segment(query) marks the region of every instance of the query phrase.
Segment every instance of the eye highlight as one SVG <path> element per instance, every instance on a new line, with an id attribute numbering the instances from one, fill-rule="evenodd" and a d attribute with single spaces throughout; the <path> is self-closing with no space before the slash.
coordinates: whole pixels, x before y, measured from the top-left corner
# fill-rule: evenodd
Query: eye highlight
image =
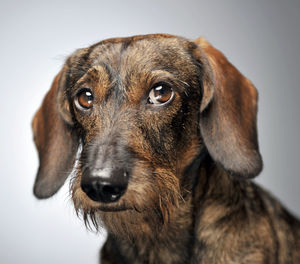
<path id="1" fill-rule="evenodd" d="M 91 90 L 87 88 L 83 88 L 76 94 L 75 101 L 75 106 L 80 110 L 88 110 L 92 108 L 94 100 L 94 98 Z"/>
<path id="2" fill-rule="evenodd" d="M 174 93 L 172 87 L 167 84 L 160 84 L 162 83 L 158 84 L 152 88 L 149 94 L 148 101 L 149 104 L 158 105 L 162 105 L 166 104 L 172 100 L 174 96 Z"/>

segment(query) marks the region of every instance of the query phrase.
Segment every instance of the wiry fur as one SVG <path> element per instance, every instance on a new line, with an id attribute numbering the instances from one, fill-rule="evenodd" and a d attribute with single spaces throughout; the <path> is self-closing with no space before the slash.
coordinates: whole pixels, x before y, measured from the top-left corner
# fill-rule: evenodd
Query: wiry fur
<path id="1" fill-rule="evenodd" d="M 204 263 L 208 264 L 225 263 L 266 263 L 287 264 L 300 262 L 300 223 L 269 194 L 249 180 L 257 175 L 263 167 L 258 145 L 256 124 L 257 90 L 223 55 L 202 38 L 192 41 L 169 35 L 158 34 L 120 39 L 105 40 L 90 47 L 78 50 L 69 57 L 60 73 L 56 77 L 51 89 L 33 120 L 33 128 L 40 159 L 40 166 L 34 189 L 35 195 L 40 198 L 50 197 L 61 187 L 74 163 L 77 149 L 82 143 L 82 151 L 78 159 L 70 186 L 70 191 L 77 214 L 82 217 L 88 228 L 98 230 L 104 227 L 109 234 L 101 253 L 101 263 L 107 264 L 124 263 L 159 263 L 163 264 Z M 109 163 L 109 168 L 118 169 L 122 168 L 128 175 L 126 191 L 119 200 L 109 203 L 91 200 L 82 187 L 83 180 L 94 169 Z M 168 104 L 159 106 L 149 104 L 148 97 L 152 87 L 161 82 L 168 83 L 173 89 L 174 97 Z M 75 104 L 76 95 L 83 87 L 88 87 L 94 93 L 94 104 L 90 111 L 79 111 Z"/>

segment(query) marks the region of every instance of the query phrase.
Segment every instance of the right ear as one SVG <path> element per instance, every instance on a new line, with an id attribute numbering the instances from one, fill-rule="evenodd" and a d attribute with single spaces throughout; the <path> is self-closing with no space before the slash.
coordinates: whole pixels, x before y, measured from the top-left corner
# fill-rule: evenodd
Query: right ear
<path id="1" fill-rule="evenodd" d="M 50 90 L 46 95 L 41 106 L 35 115 L 32 124 L 35 144 L 37 148 L 39 157 L 39 167 L 34 186 L 34 193 L 36 197 L 41 199 L 50 197 L 56 193 L 63 184 L 72 170 L 74 164 L 79 143 L 79 141 L 72 128 L 73 127 L 69 104 L 65 94 L 65 89 L 67 66 L 65 66 L 57 75 L 53 82 Z"/>
<path id="2" fill-rule="evenodd" d="M 212 159 L 233 175 L 245 178 L 252 178 L 259 174 L 262 169 L 263 164 L 259 149 L 257 133 L 257 104 L 258 94 L 256 89 L 250 81 L 239 72 L 237 68 L 232 65 L 222 53 L 211 45 L 203 38 L 200 38 L 195 41 L 199 48 L 195 50 L 195 57 L 202 66 L 203 74 L 202 78 L 203 88 L 202 100 L 200 107 L 200 118 L 199 123 L 202 139 Z"/>

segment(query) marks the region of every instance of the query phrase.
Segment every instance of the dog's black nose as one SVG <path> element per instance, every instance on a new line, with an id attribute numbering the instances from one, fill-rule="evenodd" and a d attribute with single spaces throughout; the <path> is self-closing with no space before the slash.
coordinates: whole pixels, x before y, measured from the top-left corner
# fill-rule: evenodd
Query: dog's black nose
<path id="1" fill-rule="evenodd" d="M 115 202 L 120 199 L 120 198 L 125 192 L 127 188 L 128 180 L 128 173 L 122 169 L 118 169 L 113 171 L 106 169 L 102 169 L 100 170 L 96 170 L 92 171 L 89 175 L 83 175 L 81 183 L 81 188 L 89 197 L 91 199 L 98 202 L 108 203 Z"/>

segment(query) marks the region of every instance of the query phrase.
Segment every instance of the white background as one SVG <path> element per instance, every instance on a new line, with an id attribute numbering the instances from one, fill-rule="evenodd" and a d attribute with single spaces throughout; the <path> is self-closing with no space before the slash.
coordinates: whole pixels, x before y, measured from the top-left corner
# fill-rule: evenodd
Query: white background
<path id="1" fill-rule="evenodd" d="M 87 232 L 82 222 L 76 217 L 68 193 L 68 183 L 54 198 L 44 201 L 37 201 L 32 194 L 32 188 L 38 164 L 37 154 L 33 144 L 30 125 L 32 117 L 39 106 L 54 76 L 59 70 L 66 56 L 78 48 L 87 46 L 97 41 L 110 37 L 161 32 L 176 34 L 193 39 L 203 35 L 227 56 L 233 64 L 255 84 L 260 94 L 258 122 L 260 147 L 265 166 L 257 181 L 270 190 L 295 214 L 300 215 L 299 168 L 300 100 L 300 1 L 201 1 L 197 0 L 113 1 L 30 1 L 0 0 L 0 72 L 1 76 L 0 97 L 1 130 L 0 143 L 0 166 L 1 170 L 0 195 L 1 206 L 0 217 L 0 264 L 14 263 L 33 264 L 97 263 L 98 252 L 103 240 L 103 235 L 97 235 Z"/>

